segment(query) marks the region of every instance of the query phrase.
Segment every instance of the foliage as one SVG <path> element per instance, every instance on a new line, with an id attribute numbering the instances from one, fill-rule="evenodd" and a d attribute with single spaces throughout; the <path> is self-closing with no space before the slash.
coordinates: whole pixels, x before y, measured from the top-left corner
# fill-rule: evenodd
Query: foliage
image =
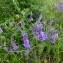
<path id="1" fill-rule="evenodd" d="M 3 31 L 4 32 L 0 33 L 0 42 L 1 43 L 1 42 L 4 43 L 4 46 L 1 46 L 1 44 L 0 45 L 0 63 L 63 63 L 63 38 L 62 40 L 63 35 L 63 31 L 62 29 L 60 33 L 60 27 L 62 28 L 63 28 L 62 25 L 63 27 L 63 23 L 62 21 L 63 17 L 62 15 L 63 13 L 61 9 L 60 11 L 60 5 L 59 7 L 60 1 L 61 0 L 56 1 L 58 0 L 0 0 L 0 27 L 1 27 Z M 43 25 L 43 32 L 47 32 L 51 30 L 53 27 L 58 34 L 58 37 L 53 44 L 52 42 L 51 44 L 50 40 L 53 34 L 51 33 L 45 41 L 41 41 L 37 39 L 37 38 L 33 36 L 32 27 L 33 29 L 36 25 L 36 22 L 38 19 L 40 15 L 41 13 L 42 15 L 42 19 L 40 23 Z M 25 56 L 24 53 L 29 49 L 24 48 L 23 43 L 24 43 L 23 38 L 24 38 L 21 33 L 20 30 L 24 30 L 28 35 L 28 38 L 26 39 L 29 39 L 30 44 L 32 47 L 32 48 L 29 53 L 28 56 Z M 5 51 L 5 47 L 13 47 L 11 43 L 11 38 L 13 41 L 14 39 L 18 47 L 18 50 L 19 54 L 18 54 L 12 50 L 8 52 Z M 30 18 L 29 17 L 31 12 L 32 12 L 33 19 L 34 20 L 30 22 Z M 16 23 L 19 28 L 17 28 L 14 26 L 14 22 L 16 22 Z M 54 21 L 52 25 L 51 27 L 50 24 L 51 20 L 55 20 Z M 25 24 L 24 25 L 20 25 L 20 21 L 21 21 Z M 56 21 L 58 20 L 58 25 Z M 47 24 L 46 22 L 47 20 Z"/>

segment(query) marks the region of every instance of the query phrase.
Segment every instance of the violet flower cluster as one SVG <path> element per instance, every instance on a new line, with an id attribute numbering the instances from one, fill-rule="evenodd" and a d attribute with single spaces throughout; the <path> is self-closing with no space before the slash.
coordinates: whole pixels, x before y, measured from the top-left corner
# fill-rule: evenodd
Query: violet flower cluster
<path id="1" fill-rule="evenodd" d="M 45 31 L 44 33 L 42 30 L 43 27 L 41 23 L 40 22 L 41 18 L 42 20 L 42 14 L 41 14 L 36 22 L 36 25 L 33 30 L 35 31 L 35 36 L 38 40 L 43 41 L 47 39 L 47 35 Z"/>
<path id="2" fill-rule="evenodd" d="M 54 32 L 51 39 L 51 43 L 54 43 L 55 39 L 58 38 L 58 34 L 55 32 Z"/>
<path id="3" fill-rule="evenodd" d="M 11 43 L 12 44 L 12 47 L 9 47 L 4 44 L 3 42 L 0 42 L 0 46 L 2 46 L 3 47 L 4 51 L 9 52 L 9 51 L 13 51 L 15 53 L 19 54 L 19 51 L 18 51 L 18 46 L 16 45 L 15 41 L 12 40 Z M 12 48 L 13 47 L 13 48 Z"/>
<path id="4" fill-rule="evenodd" d="M 58 38 L 58 34 L 53 27 L 48 33 L 49 36 L 52 32 L 52 36 L 50 40 L 51 43 L 54 43 L 56 38 Z"/>
<path id="5" fill-rule="evenodd" d="M 27 33 L 23 32 L 25 31 L 20 30 L 21 34 L 22 33 L 24 44 L 25 49 L 26 48 L 30 48 L 30 46 Z"/>
<path id="6" fill-rule="evenodd" d="M 18 49 L 18 47 L 15 42 L 15 41 L 12 40 L 11 43 L 13 47 L 14 51 Z"/>
<path id="7" fill-rule="evenodd" d="M 40 15 L 37 21 L 36 20 L 36 25 L 35 26 L 32 30 L 33 32 L 31 33 L 34 33 L 34 38 L 35 36 L 38 40 L 43 41 L 47 39 L 48 38 L 48 34 L 50 34 L 52 31 L 53 34 L 50 41 L 52 43 L 54 43 L 56 38 L 58 38 L 58 34 L 56 33 L 54 29 L 50 30 L 48 33 L 47 35 L 47 32 L 43 32 L 42 28 L 43 30 L 43 26 L 40 22 L 43 17 L 41 13 Z M 26 50 L 24 54 L 25 56 L 29 56 L 28 55 L 31 49 L 30 43 L 28 37 L 27 33 L 22 30 L 20 30 L 21 33 L 23 37 L 24 44 L 23 44 Z M 18 47 L 15 42 L 16 41 L 11 40 L 11 43 L 13 48 L 7 47 L 4 48 L 5 51 L 8 52 L 12 50 L 16 53 L 18 53 L 19 55 Z M 32 21 L 33 20 L 32 13 L 31 11 L 30 16 L 30 21 Z M 15 23 L 17 22 L 14 22 L 14 26 L 17 28 L 19 28 L 19 26 Z M 20 21 L 20 25 L 23 26 L 24 26 L 24 22 Z M 50 25 L 51 27 L 54 21 L 53 20 L 50 22 Z M 1 27 L 0 28 L 0 33 L 4 32 L 3 31 Z M 62 29 L 59 30 L 62 32 Z M 0 45 L 3 45 L 1 42 Z M 5 25 L 6 27 L 6 24 Z M 31 26 L 31 28 L 32 28 L 32 27 Z"/>
<path id="8" fill-rule="evenodd" d="M 29 43 L 29 41 L 27 33 L 23 32 L 25 31 L 20 30 L 20 31 L 22 34 L 24 43 L 24 47 L 27 49 L 24 54 L 26 56 L 28 56 L 29 52 L 30 54 L 31 47 Z"/>

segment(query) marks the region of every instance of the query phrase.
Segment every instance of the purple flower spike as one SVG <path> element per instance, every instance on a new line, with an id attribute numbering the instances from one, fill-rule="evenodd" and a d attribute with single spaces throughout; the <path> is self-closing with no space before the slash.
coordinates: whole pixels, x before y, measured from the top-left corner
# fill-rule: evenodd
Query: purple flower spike
<path id="1" fill-rule="evenodd" d="M 47 38 L 47 34 L 46 33 L 41 31 L 39 36 L 39 40 L 42 41 L 46 40 Z"/>
<path id="2" fill-rule="evenodd" d="M 15 42 L 16 41 L 11 41 L 11 43 L 13 47 L 14 50 L 17 50 L 18 48 L 18 47 Z"/>
<path id="3" fill-rule="evenodd" d="M 14 22 L 14 26 L 17 28 L 19 28 L 19 26 L 15 23 L 17 22 Z"/>
<path id="4" fill-rule="evenodd" d="M 27 33 L 26 33 L 22 30 L 19 31 L 21 32 L 23 37 L 25 36 L 28 37 Z"/>
<path id="5" fill-rule="evenodd" d="M 30 21 L 33 21 L 32 12 L 30 14 Z"/>
<path id="6" fill-rule="evenodd" d="M 54 43 L 55 39 L 51 38 L 50 42 L 51 40 L 51 43 Z"/>
<path id="7" fill-rule="evenodd" d="M 34 30 L 38 32 L 41 31 L 42 31 L 43 26 L 41 25 L 43 24 L 37 24 L 34 29 Z"/>
<path id="8" fill-rule="evenodd" d="M 30 48 L 30 46 L 28 38 L 26 36 L 23 38 L 24 42 L 24 47 L 26 48 Z"/>
<path id="9" fill-rule="evenodd" d="M 29 52 L 30 54 L 30 49 L 27 49 L 24 54 L 26 56 L 28 56 Z"/>
<path id="10" fill-rule="evenodd" d="M 61 9 L 63 6 L 63 2 L 60 2 L 59 6 L 60 6 Z"/>
<path id="11" fill-rule="evenodd" d="M 50 25 L 51 27 L 54 21 L 53 20 L 50 22 Z"/>
<path id="12" fill-rule="evenodd" d="M 20 32 L 21 32 L 23 36 L 24 46 L 26 48 L 30 48 L 30 46 L 27 33 L 23 32 L 25 31 L 20 30 Z"/>
<path id="13" fill-rule="evenodd" d="M 4 32 L 3 31 L 1 27 L 0 28 L 0 33 Z"/>
<path id="14" fill-rule="evenodd" d="M 40 23 L 41 20 L 43 16 L 42 15 L 41 13 L 37 21 L 36 22 L 36 23 Z"/>
<path id="15" fill-rule="evenodd" d="M 58 38 L 58 35 L 55 31 L 51 39 L 51 43 L 54 43 L 55 39 Z"/>

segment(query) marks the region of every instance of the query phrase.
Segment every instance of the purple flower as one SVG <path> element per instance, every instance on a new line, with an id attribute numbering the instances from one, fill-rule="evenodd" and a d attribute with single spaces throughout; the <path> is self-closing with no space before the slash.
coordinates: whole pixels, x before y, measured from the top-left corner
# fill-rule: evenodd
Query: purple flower
<path id="1" fill-rule="evenodd" d="M 14 22 L 14 26 L 17 28 L 19 28 L 19 26 L 15 23 L 17 22 Z"/>
<path id="2" fill-rule="evenodd" d="M 58 38 L 58 34 L 55 32 L 54 31 L 52 38 L 51 39 L 51 43 L 54 43 L 55 39 Z"/>
<path id="3" fill-rule="evenodd" d="M 35 34 L 36 32 L 36 36 L 40 36 L 39 35 L 41 31 L 39 32 L 36 31 Z"/>
<path id="4" fill-rule="evenodd" d="M 30 48 L 30 46 L 29 42 L 28 37 L 24 36 L 23 38 L 24 42 L 24 47 L 26 48 Z"/>
<path id="5" fill-rule="evenodd" d="M 24 54 L 26 56 L 28 56 L 29 52 L 30 54 L 30 49 L 27 49 Z"/>
<path id="6" fill-rule="evenodd" d="M 54 21 L 53 20 L 50 22 L 50 25 L 51 27 Z"/>
<path id="7" fill-rule="evenodd" d="M 0 33 L 4 32 L 3 31 L 1 27 L 0 28 Z"/>
<path id="8" fill-rule="evenodd" d="M 55 39 L 51 38 L 51 43 L 54 43 Z"/>
<path id="9" fill-rule="evenodd" d="M 53 28 L 50 29 L 52 30 L 49 30 L 47 34 L 49 35 L 50 34 L 55 32 L 55 29 Z"/>
<path id="10" fill-rule="evenodd" d="M 15 41 L 12 40 L 11 43 L 13 47 L 14 50 L 17 50 L 18 48 L 18 47 L 15 42 Z"/>
<path id="11" fill-rule="evenodd" d="M 39 23 L 34 27 L 33 31 L 34 29 L 35 33 L 34 35 L 38 40 L 43 41 L 47 39 L 47 35 L 46 32 L 42 32 L 42 28 L 43 28 L 42 24 L 39 24 Z"/>
<path id="12" fill-rule="evenodd" d="M 63 2 L 60 2 L 59 6 L 60 6 L 61 9 L 63 6 Z"/>
<path id="13" fill-rule="evenodd" d="M 41 25 L 43 24 L 37 24 L 34 29 L 34 30 L 38 32 L 41 31 L 42 31 L 43 26 Z"/>
<path id="14" fill-rule="evenodd" d="M 30 16 L 30 21 L 32 21 L 33 20 L 32 13 L 31 11 Z"/>
<path id="15" fill-rule="evenodd" d="M 26 48 L 30 48 L 30 46 L 27 33 L 23 32 L 25 31 L 20 30 L 20 32 L 21 32 L 23 36 L 24 46 Z"/>
<path id="16" fill-rule="evenodd" d="M 19 31 L 21 32 L 23 37 L 25 36 L 28 37 L 27 33 L 26 33 L 22 30 Z"/>
<path id="17" fill-rule="evenodd" d="M 12 47 L 4 47 L 4 49 L 7 53 L 8 52 L 13 50 Z"/>
<path id="18" fill-rule="evenodd" d="M 37 21 L 36 22 L 36 23 L 40 23 L 41 20 L 43 16 L 42 15 L 41 13 Z"/>
<path id="19" fill-rule="evenodd" d="M 47 39 L 47 35 L 46 32 L 42 32 L 41 30 L 39 37 L 39 40 L 42 41 L 46 40 Z"/>

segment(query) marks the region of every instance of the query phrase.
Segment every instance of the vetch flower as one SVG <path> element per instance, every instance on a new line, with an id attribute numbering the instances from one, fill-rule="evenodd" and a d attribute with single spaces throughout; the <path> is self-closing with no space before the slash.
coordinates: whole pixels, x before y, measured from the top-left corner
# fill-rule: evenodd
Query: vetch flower
<path id="1" fill-rule="evenodd" d="M 26 48 L 30 48 L 30 46 L 27 33 L 23 32 L 25 31 L 20 30 L 20 32 L 21 32 L 23 36 L 24 46 Z"/>
<path id="2" fill-rule="evenodd" d="M 22 30 L 20 30 L 21 33 L 24 38 L 24 36 L 28 37 L 27 33 L 26 33 Z"/>
<path id="3" fill-rule="evenodd" d="M 52 38 L 51 39 L 51 43 L 54 43 L 55 39 L 58 38 L 58 34 L 55 32 L 54 31 Z"/>
<path id="4" fill-rule="evenodd" d="M 38 39 L 39 39 L 39 35 L 42 30 L 43 27 L 42 24 L 36 24 L 36 25 L 33 29 L 34 33 L 35 32 L 34 36 Z"/>
<path id="5" fill-rule="evenodd" d="M 12 40 L 11 43 L 13 47 L 14 50 L 17 50 L 18 48 L 18 47 L 15 42 L 15 41 Z"/>
<path id="6" fill-rule="evenodd" d="M 30 21 L 33 21 L 32 12 L 30 14 Z"/>
<path id="7" fill-rule="evenodd" d="M 41 13 L 37 21 L 36 22 L 36 23 L 40 23 L 41 20 L 43 16 L 42 15 Z"/>
<path id="8" fill-rule="evenodd" d="M 60 5 L 60 9 L 62 9 L 63 7 L 63 2 L 60 2 L 59 7 Z"/>
<path id="9" fill-rule="evenodd" d="M 36 27 L 35 25 L 34 30 L 38 32 L 41 31 L 42 31 L 43 26 L 41 25 L 43 24 L 36 24 Z"/>
<path id="10" fill-rule="evenodd" d="M 14 49 L 11 47 L 4 47 L 3 49 L 7 52 L 12 51 Z"/>
<path id="11" fill-rule="evenodd" d="M 47 39 L 47 33 L 42 31 L 43 26 L 42 25 L 41 23 L 37 23 L 33 30 L 35 31 L 35 34 L 34 35 L 38 40 L 43 41 Z"/>
<path id="12" fill-rule="evenodd" d="M 0 33 L 4 32 L 3 31 L 1 27 L 0 28 Z"/>
<path id="13" fill-rule="evenodd" d="M 19 26 L 15 23 L 17 22 L 14 22 L 14 26 L 17 28 L 19 28 Z"/>
<path id="14" fill-rule="evenodd" d="M 24 45 L 25 48 L 30 48 L 30 46 L 28 38 L 25 36 L 23 37 Z"/>
<path id="15" fill-rule="evenodd" d="M 27 49 L 24 54 L 26 56 L 28 56 L 29 52 L 30 54 L 30 49 Z"/>
<path id="16" fill-rule="evenodd" d="M 47 35 L 46 32 L 42 32 L 41 30 L 39 37 L 39 40 L 42 41 L 46 40 L 47 39 Z"/>
<path id="17" fill-rule="evenodd" d="M 50 35 L 50 34 L 55 32 L 55 29 L 54 28 L 50 28 L 52 29 L 48 31 L 47 34 Z"/>

